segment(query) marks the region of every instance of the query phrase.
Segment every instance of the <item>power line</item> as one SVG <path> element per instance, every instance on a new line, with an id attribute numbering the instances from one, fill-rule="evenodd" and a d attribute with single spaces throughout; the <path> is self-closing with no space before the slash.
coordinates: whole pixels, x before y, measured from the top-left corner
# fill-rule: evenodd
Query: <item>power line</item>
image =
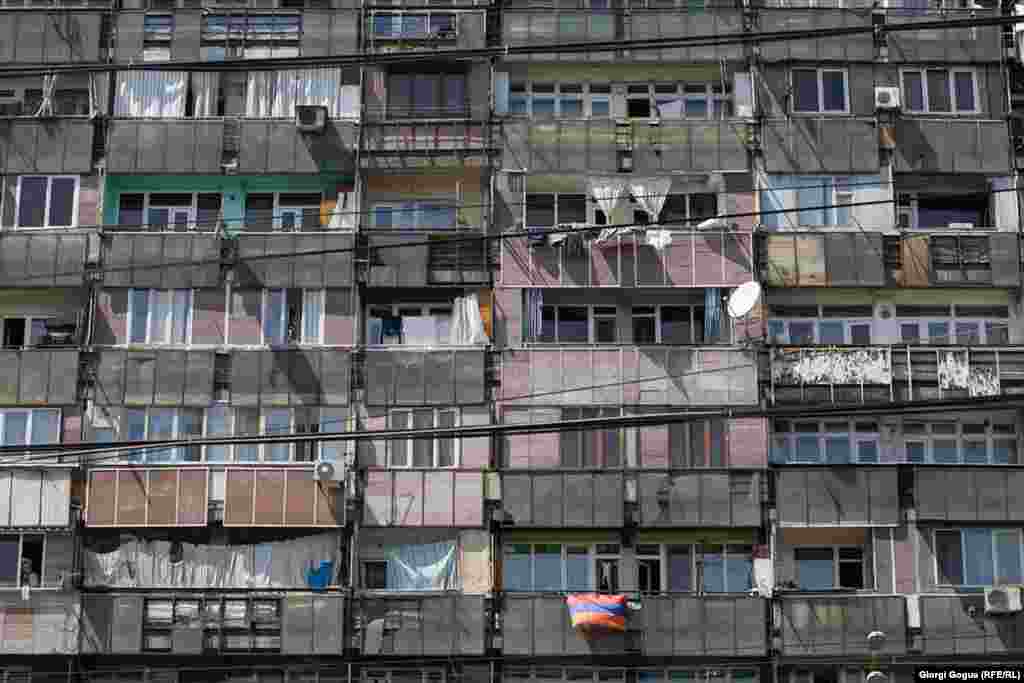
<path id="1" fill-rule="evenodd" d="M 416 62 L 424 60 L 471 60 L 535 54 L 575 54 L 580 53 L 670 49 L 678 47 L 701 47 L 756 44 L 772 42 L 843 37 L 929 30 L 1018 25 L 1024 23 L 1019 16 L 994 16 L 877 25 L 818 28 L 814 30 L 762 31 L 731 33 L 714 36 L 689 36 L 636 40 L 574 42 L 540 46 L 534 45 L 439 49 L 377 54 L 363 52 L 332 56 L 275 58 L 218 62 L 196 61 L 73 63 L 68 62 L 36 67 L 0 67 L 0 75 L 48 75 L 64 73 L 153 70 L 226 71 L 265 70 L 325 66 L 354 66 Z"/>
<path id="2" fill-rule="evenodd" d="M 495 424 L 455 427 L 320 433 L 298 433 L 269 435 L 210 437 L 188 440 L 180 439 L 118 442 L 98 447 L 47 446 L 3 446 L 0 452 L 37 453 L 41 455 L 7 460 L 4 464 L 9 466 L 39 460 L 51 460 L 55 457 L 78 457 L 114 454 L 120 450 L 146 448 L 159 449 L 213 446 L 319 442 L 380 441 L 418 439 L 447 439 L 484 437 L 496 435 L 549 433 L 663 426 L 711 418 L 787 418 L 845 416 L 883 416 L 931 413 L 950 411 L 986 411 L 1024 407 L 1024 399 L 1006 395 L 990 398 L 889 402 L 878 404 L 840 404 L 822 407 L 792 406 L 766 409 L 760 408 L 729 407 L 689 412 L 677 412 L 570 420 L 533 424 Z M 249 463 L 216 463 L 228 465 L 245 465 Z"/>
<path id="3" fill-rule="evenodd" d="M 522 237 L 526 238 L 562 234 L 592 234 L 607 230 L 649 229 L 661 227 L 665 229 L 671 229 L 682 224 L 698 224 L 707 218 L 692 218 L 669 221 L 653 221 L 646 224 L 628 223 L 561 228 L 526 229 L 501 233 L 456 237 L 445 236 L 432 240 L 379 245 L 372 245 L 371 250 L 397 249 L 415 247 L 436 247 L 443 244 L 482 242 Z M 221 265 L 221 258 L 178 261 L 115 267 L 104 267 L 93 270 L 78 270 L 55 272 L 44 274 L 18 276 L 23 281 L 60 277 L 83 276 L 89 273 L 108 273 L 166 269 L 187 266 Z M 720 214 L 712 218 L 724 219 L 756 217 L 866 206 L 892 205 L 893 199 L 877 200 L 828 204 L 761 211 Z M 238 259 L 240 263 L 287 258 L 298 258 L 360 252 L 362 247 L 346 247 L 296 252 L 284 252 L 268 254 L 247 255 Z M 707 232 L 734 235 L 754 235 L 753 231 L 748 232 L 720 229 L 714 229 Z M 1018 192 L 1017 188 L 992 189 L 984 193 L 970 193 L 974 195 L 991 195 L 1006 192 Z M 357 235 L 367 233 L 343 232 L 312 233 L 313 234 Z M 811 230 L 800 234 L 817 234 Z"/>

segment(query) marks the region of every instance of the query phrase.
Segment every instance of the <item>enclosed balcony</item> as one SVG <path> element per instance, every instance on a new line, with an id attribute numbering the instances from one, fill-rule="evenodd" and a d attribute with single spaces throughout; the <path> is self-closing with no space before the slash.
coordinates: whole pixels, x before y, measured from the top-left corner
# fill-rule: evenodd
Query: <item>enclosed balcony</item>
<path id="1" fill-rule="evenodd" d="M 1019 611 L 1010 614 L 990 615 L 985 614 L 985 597 L 979 594 L 960 594 L 956 595 L 927 595 L 908 597 L 907 609 L 917 616 L 919 631 L 911 636 L 911 646 L 925 655 L 932 656 L 992 655 L 997 656 L 1016 655 L 1024 649 L 1024 615 Z"/>
<path id="2" fill-rule="evenodd" d="M 98 260 L 98 237 L 87 233 L 61 230 L 60 234 L 48 233 L 17 233 L 7 230 L 0 237 L 0 284 L 7 287 L 26 288 L 81 287 L 84 280 L 86 259 Z"/>
<path id="3" fill-rule="evenodd" d="M 360 654 L 367 656 L 461 656 L 481 655 L 485 653 L 488 633 L 485 600 L 483 596 L 446 593 L 442 594 L 412 594 L 400 596 L 379 596 L 358 598 L 353 606 L 357 626 L 354 635 L 354 644 Z"/>
<path id="4" fill-rule="evenodd" d="M 919 520 L 933 522 L 1024 522 L 1024 503 L 1017 494 L 1024 482 L 1024 469 L 1018 466 L 994 467 L 973 467 L 967 466 L 945 467 L 937 466 L 915 467 L 913 473 L 914 506 Z M 966 453 L 971 461 L 970 455 L 983 455 L 986 443 L 965 435 L 964 440 L 969 449 Z M 935 443 L 940 447 L 951 442 L 937 439 Z M 954 456 L 956 448 L 954 439 Z"/>
<path id="5" fill-rule="evenodd" d="M 79 599 L 78 594 L 33 590 L 30 598 L 25 601 L 19 593 L 12 592 L 0 598 L 0 616 L 3 620 L 5 635 L 0 644 L 0 652 L 4 655 L 76 655 L 79 650 L 78 638 L 80 619 Z"/>
<path id="6" fill-rule="evenodd" d="M 779 524 L 783 526 L 851 526 L 855 527 L 874 526 L 896 526 L 901 520 L 896 468 L 846 467 L 811 468 L 786 467 L 776 470 L 776 502 Z"/>
<path id="7" fill-rule="evenodd" d="M 873 652 L 868 643 L 868 635 L 877 630 L 886 635 L 880 655 L 900 655 L 906 653 L 907 619 L 903 596 L 860 595 L 809 597 L 793 595 L 783 597 L 775 607 L 775 626 L 781 641 L 782 656 L 814 655 L 868 656 Z"/>

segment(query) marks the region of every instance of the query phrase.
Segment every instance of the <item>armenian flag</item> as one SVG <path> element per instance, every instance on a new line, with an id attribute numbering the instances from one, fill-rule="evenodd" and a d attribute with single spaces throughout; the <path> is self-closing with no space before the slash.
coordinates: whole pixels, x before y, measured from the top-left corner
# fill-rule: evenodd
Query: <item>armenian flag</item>
<path id="1" fill-rule="evenodd" d="M 573 627 L 582 630 L 596 630 L 625 631 L 626 607 L 626 596 L 593 594 L 568 595 L 567 600 Z"/>

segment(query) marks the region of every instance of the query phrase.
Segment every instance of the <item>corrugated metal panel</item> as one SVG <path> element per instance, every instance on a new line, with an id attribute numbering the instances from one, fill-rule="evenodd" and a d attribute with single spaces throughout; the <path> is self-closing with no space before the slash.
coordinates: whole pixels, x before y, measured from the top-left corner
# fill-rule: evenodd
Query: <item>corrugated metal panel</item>
<path id="1" fill-rule="evenodd" d="M 281 633 L 282 637 L 282 654 L 310 654 L 314 652 L 313 595 L 296 595 L 292 594 L 285 597 L 283 608 Z"/>
<path id="2" fill-rule="evenodd" d="M 1020 247 L 1018 235 L 1014 233 L 995 233 L 989 236 L 989 251 L 991 259 L 992 281 L 994 286 L 1016 287 L 1020 286 Z"/>
<path id="3" fill-rule="evenodd" d="M 801 469 L 786 468 L 777 473 L 779 523 L 783 525 L 851 525 L 855 526 L 894 525 L 899 522 L 898 493 L 895 470 L 888 468 L 857 468 Z"/>
<path id="4" fill-rule="evenodd" d="M 81 652 L 87 654 L 108 652 L 110 648 L 111 623 L 113 619 L 113 597 L 106 595 L 86 595 L 81 595 L 82 608 L 81 637 L 80 644 Z"/>
<path id="5" fill-rule="evenodd" d="M 875 589 L 883 593 L 896 592 L 894 576 L 892 537 L 892 529 L 873 529 L 872 534 L 872 555 L 874 562 Z"/>
<path id="6" fill-rule="evenodd" d="M 113 597 L 113 605 L 111 625 L 110 652 L 114 654 L 128 654 L 141 652 L 143 604 L 144 597 L 140 596 L 122 596 Z"/>
<path id="7" fill-rule="evenodd" d="M 673 526 L 719 526 L 758 525 L 760 517 L 760 489 L 757 478 L 745 473 L 690 472 L 675 474 L 642 473 L 638 475 L 638 490 L 642 527 Z M 668 496 L 667 506 L 659 502 L 666 492 Z"/>
<path id="8" fill-rule="evenodd" d="M 345 649 L 343 627 L 345 620 L 345 597 L 340 595 L 331 595 L 327 596 L 313 596 L 313 615 L 314 635 L 313 652 L 318 655 L 341 655 Z"/>
<path id="9" fill-rule="evenodd" d="M 805 599 L 795 598 L 782 600 L 783 655 L 822 654 L 868 655 L 869 651 L 865 634 L 873 630 L 879 630 L 885 633 L 904 633 L 906 626 L 905 610 L 902 597 L 870 597 L 866 596 L 834 599 L 822 598 Z M 906 651 L 906 638 L 891 637 L 886 639 L 882 654 L 900 654 Z"/>
<path id="10" fill-rule="evenodd" d="M 201 12 L 197 10 L 177 10 L 174 15 L 174 28 L 173 39 L 171 43 L 171 59 L 177 61 L 199 61 L 201 57 L 200 49 L 201 21 Z"/>

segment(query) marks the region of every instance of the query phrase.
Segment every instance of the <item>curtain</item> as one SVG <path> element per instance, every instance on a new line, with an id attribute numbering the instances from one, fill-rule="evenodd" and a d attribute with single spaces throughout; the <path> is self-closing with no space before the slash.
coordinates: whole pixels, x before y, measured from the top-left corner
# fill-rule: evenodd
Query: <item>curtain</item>
<path id="1" fill-rule="evenodd" d="M 482 318 L 480 314 L 478 296 L 474 292 L 463 297 L 456 298 L 454 303 L 449 341 L 450 345 L 468 345 L 487 344 L 489 340 L 485 332 Z"/>
<path id="2" fill-rule="evenodd" d="M 213 117 L 217 115 L 218 105 L 218 95 L 220 80 L 220 74 L 216 72 L 195 72 L 191 74 L 193 94 L 195 99 L 194 116 L 198 118 L 203 117 Z"/>
<path id="3" fill-rule="evenodd" d="M 672 184 L 672 178 L 654 178 L 639 178 L 631 180 L 629 186 L 629 191 L 650 217 L 651 222 L 657 222 Z"/>
<path id="4" fill-rule="evenodd" d="M 354 200 L 355 196 L 354 192 L 339 192 L 337 195 L 336 203 L 329 222 L 330 229 L 355 229 L 356 225 L 356 210 L 354 207 Z"/>
<path id="5" fill-rule="evenodd" d="M 341 67 L 248 72 L 247 116 L 262 118 L 289 118 L 293 116 L 297 105 L 318 105 L 327 107 L 329 117 L 355 116 L 358 112 L 358 90 L 353 86 L 342 86 Z"/>
<path id="6" fill-rule="evenodd" d="M 52 75 L 45 75 L 43 78 L 42 99 L 39 107 L 34 116 L 51 116 L 54 114 L 53 105 L 53 98 L 57 77 L 56 73 Z"/>
<path id="7" fill-rule="evenodd" d="M 183 71 L 138 71 L 117 73 L 117 88 L 114 106 L 114 115 L 122 117 L 179 118 L 184 116 L 186 88 L 188 73 Z"/>
<path id="8" fill-rule="evenodd" d="M 457 589 L 456 542 L 442 542 L 433 544 L 407 545 L 388 548 L 387 577 L 387 586 L 389 590 L 407 590 L 416 591 Z"/>
<path id="9" fill-rule="evenodd" d="M 720 335 L 721 319 L 721 304 L 722 300 L 720 288 L 705 288 L 705 339 L 709 342 L 717 341 Z"/>
<path id="10" fill-rule="evenodd" d="M 531 341 L 536 341 L 540 336 L 542 325 L 543 294 L 541 289 L 534 288 L 527 290 L 527 314 L 526 318 L 527 324 L 526 338 Z"/>
<path id="11" fill-rule="evenodd" d="M 618 203 L 626 187 L 626 182 L 622 179 L 611 177 L 593 177 L 588 179 L 588 191 L 597 202 L 609 223 L 613 220 L 612 216 L 615 207 Z M 613 228 L 601 229 L 600 235 L 594 240 L 598 244 L 609 241 L 621 232 Z"/>

